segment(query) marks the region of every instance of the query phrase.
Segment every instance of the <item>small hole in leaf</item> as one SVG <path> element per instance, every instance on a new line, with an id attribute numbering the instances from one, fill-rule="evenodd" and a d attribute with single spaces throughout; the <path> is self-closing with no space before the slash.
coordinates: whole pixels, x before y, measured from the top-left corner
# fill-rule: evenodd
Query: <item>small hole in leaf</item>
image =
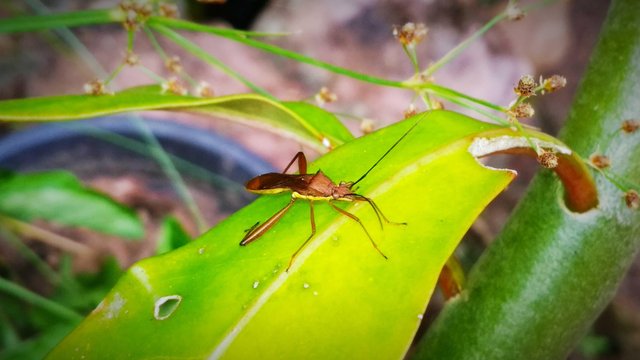
<path id="1" fill-rule="evenodd" d="M 164 320 L 170 317 L 175 311 L 178 307 L 181 301 L 182 301 L 182 297 L 178 295 L 169 295 L 171 296 L 160 297 L 155 303 L 154 312 L 154 316 L 156 320 Z"/>

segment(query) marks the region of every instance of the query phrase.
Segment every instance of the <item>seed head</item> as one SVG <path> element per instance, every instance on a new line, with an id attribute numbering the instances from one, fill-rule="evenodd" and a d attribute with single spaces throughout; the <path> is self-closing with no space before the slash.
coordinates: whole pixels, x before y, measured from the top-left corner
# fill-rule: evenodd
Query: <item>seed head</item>
<path id="1" fill-rule="evenodd" d="M 148 2 L 144 1 L 146 2 L 142 2 L 134 3 L 134 9 L 137 14 L 142 21 L 146 20 L 149 17 L 153 14 L 153 9 L 152 5 Z"/>
<path id="2" fill-rule="evenodd" d="M 631 189 L 626 192 L 624 198 L 625 198 L 625 202 L 628 208 L 635 210 L 637 210 L 640 206 L 640 196 L 636 190 Z"/>
<path id="3" fill-rule="evenodd" d="M 543 80 L 543 85 L 544 91 L 550 93 L 565 87 L 567 83 L 567 81 L 565 77 L 558 75 L 555 75 Z"/>
<path id="4" fill-rule="evenodd" d="M 436 110 L 444 109 L 445 108 L 444 104 L 440 101 L 436 99 L 431 99 L 431 109 Z"/>
<path id="5" fill-rule="evenodd" d="M 546 150 L 544 150 L 538 155 L 537 159 L 538 163 L 542 166 L 546 168 L 551 169 L 556 168 L 558 165 L 558 158 L 556 154 L 554 152 Z"/>
<path id="6" fill-rule="evenodd" d="M 535 89 L 537 85 L 532 75 L 523 75 L 520 79 L 516 88 L 514 88 L 514 92 L 518 95 L 524 97 L 529 97 L 535 95 Z"/>
<path id="7" fill-rule="evenodd" d="M 139 63 L 139 59 L 138 55 L 132 52 L 133 51 L 128 51 L 126 55 L 125 56 L 124 63 L 129 66 L 134 66 L 138 64 Z"/>
<path id="8" fill-rule="evenodd" d="M 160 15 L 165 17 L 172 18 L 178 18 L 179 12 L 178 13 L 178 8 L 175 4 L 165 3 L 161 3 L 159 9 Z"/>
<path id="9" fill-rule="evenodd" d="M 533 107 L 528 103 L 521 103 L 511 109 L 511 113 L 514 117 L 519 118 L 531 118 L 535 113 L 535 111 Z"/>
<path id="10" fill-rule="evenodd" d="M 507 6 L 505 12 L 507 16 L 507 18 L 511 21 L 517 21 L 523 19 L 526 15 L 524 11 L 517 6 L 515 2 L 510 1 Z"/>
<path id="11" fill-rule="evenodd" d="M 317 103 L 321 106 L 327 103 L 331 103 L 337 101 L 338 98 L 336 94 L 332 92 L 326 87 L 322 87 L 319 91 L 315 96 L 315 99 Z"/>
<path id="12" fill-rule="evenodd" d="M 196 88 L 195 91 L 196 96 L 203 97 L 214 97 L 214 92 L 210 85 L 206 82 L 205 81 L 201 81 Z"/>
<path id="13" fill-rule="evenodd" d="M 126 31 L 130 32 L 135 31 L 138 29 L 138 19 L 136 11 L 132 9 L 128 9 L 125 14 L 125 18 L 122 24 Z"/>
<path id="14" fill-rule="evenodd" d="M 173 56 L 165 60 L 165 66 L 169 72 L 170 72 L 174 74 L 179 74 L 183 69 L 180 59 L 178 56 Z"/>
<path id="15" fill-rule="evenodd" d="M 394 26 L 393 30 L 393 34 L 396 39 L 404 46 L 414 46 L 422 41 L 426 36 L 428 32 L 428 28 L 422 23 L 415 24 L 415 23 L 409 22 L 400 27 Z"/>
<path id="16" fill-rule="evenodd" d="M 360 124 L 360 128 L 363 133 L 364 134 L 368 134 L 374 131 L 375 129 L 373 121 L 369 119 L 363 119 Z"/>
<path id="17" fill-rule="evenodd" d="M 590 162 L 596 167 L 600 169 L 603 169 L 609 167 L 611 163 L 609 158 L 607 156 L 597 153 L 593 153 L 589 158 Z"/>
<path id="18" fill-rule="evenodd" d="M 408 108 L 404 110 L 403 114 L 404 118 L 405 119 L 409 118 L 417 114 L 417 111 L 414 105 L 412 104 L 410 104 Z"/>
<path id="19" fill-rule="evenodd" d="M 178 95 L 183 95 L 183 96 L 187 94 L 187 91 L 185 87 L 181 84 L 180 83 L 177 78 L 173 77 L 166 81 L 161 84 L 162 92 L 165 93 L 172 93 Z"/>
<path id="20" fill-rule="evenodd" d="M 126 12 L 126 11 L 134 9 L 133 8 L 133 1 L 129 0 L 122 0 L 118 5 L 121 10 Z"/>
<path id="21" fill-rule="evenodd" d="M 99 95 L 105 95 L 110 93 L 107 90 L 106 86 L 102 80 L 101 80 L 96 79 L 91 81 L 84 84 L 83 87 L 84 91 L 86 94 L 98 96 Z"/>
<path id="22" fill-rule="evenodd" d="M 622 124 L 621 129 L 625 132 L 630 134 L 636 132 L 640 127 L 640 120 L 628 119 L 630 120 L 625 120 Z"/>

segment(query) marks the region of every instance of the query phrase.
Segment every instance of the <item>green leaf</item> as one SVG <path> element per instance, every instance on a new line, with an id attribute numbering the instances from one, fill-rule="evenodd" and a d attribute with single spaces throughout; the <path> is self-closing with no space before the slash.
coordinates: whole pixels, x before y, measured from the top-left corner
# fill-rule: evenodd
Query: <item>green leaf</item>
<path id="1" fill-rule="evenodd" d="M 143 225 L 135 213 L 104 195 L 84 187 L 71 173 L 60 171 L 38 173 L 20 174 L 0 178 L 0 214 L 26 221 L 41 219 L 65 225 L 83 227 L 104 233 L 134 239 L 142 237 L 144 233 Z"/>
<path id="2" fill-rule="evenodd" d="M 292 103 L 281 103 L 260 95 L 250 94 L 225 96 L 212 98 L 203 98 L 163 93 L 159 86 L 144 86 L 125 90 L 112 95 L 95 96 L 91 95 L 69 95 L 0 101 L 0 121 L 65 121 L 105 115 L 121 112 L 145 110 L 181 110 L 208 114 L 264 128 L 290 137 L 320 151 L 327 151 L 323 142 L 326 137 L 332 148 L 353 138 L 346 128 L 331 114 L 310 104 Z"/>
<path id="3" fill-rule="evenodd" d="M 79 356 L 184 357 L 274 358 L 401 358 L 412 340 L 441 269 L 463 235 L 478 214 L 514 177 L 514 172 L 484 168 L 468 151 L 474 137 L 502 130 L 498 127 L 449 112 L 431 112 L 358 186 L 358 193 L 371 197 L 390 220 L 408 222 L 407 226 L 387 225 L 381 230 L 372 209 L 365 203 L 337 204 L 360 218 L 389 260 L 382 258 L 374 249 L 358 224 L 319 201 L 315 206 L 317 234 L 299 255 L 288 273 L 284 272 L 291 255 L 304 241 L 310 232 L 308 204 L 303 200 L 294 205 L 281 221 L 256 242 L 244 247 L 238 246 L 245 230 L 268 217 L 289 202 L 288 194 L 264 196 L 235 214 L 197 240 L 170 253 L 142 261 L 132 267 L 96 310 L 50 354 L 50 358 L 65 358 L 72 354 Z M 335 181 L 358 179 L 417 119 L 412 118 L 341 146 L 310 165 L 310 173 L 320 168 Z"/>
<path id="4" fill-rule="evenodd" d="M 156 247 L 156 254 L 160 255 L 176 249 L 190 242 L 191 238 L 184 229 L 178 220 L 173 217 L 166 217 L 163 222 L 160 231 L 160 233 Z"/>

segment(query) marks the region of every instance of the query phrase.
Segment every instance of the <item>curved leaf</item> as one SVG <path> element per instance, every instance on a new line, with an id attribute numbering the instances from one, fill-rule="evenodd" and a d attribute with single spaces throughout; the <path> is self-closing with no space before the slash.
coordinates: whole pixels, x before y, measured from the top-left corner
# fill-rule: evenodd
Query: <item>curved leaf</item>
<path id="1" fill-rule="evenodd" d="M 468 150 L 474 139 L 500 128 L 450 112 L 436 111 L 430 113 L 359 185 L 357 192 L 372 198 L 391 220 L 407 222 L 407 226 L 387 225 L 380 231 L 374 213 L 366 203 L 337 205 L 359 217 L 387 256 L 387 261 L 374 250 L 359 225 L 319 201 L 315 206 L 317 234 L 299 255 L 288 273 L 284 271 L 292 254 L 310 234 L 308 203 L 299 200 L 280 222 L 254 243 L 243 248 L 238 245 L 246 230 L 259 221 L 263 221 L 289 202 L 290 196 L 286 194 L 261 197 L 195 241 L 163 256 L 144 260 L 133 266 L 92 314 L 50 354 L 50 358 L 89 357 L 99 356 L 225 358 L 402 358 L 414 337 L 441 269 L 474 219 L 491 200 L 504 189 L 515 175 L 512 171 L 491 169 L 481 166 Z M 415 117 L 341 146 L 310 165 L 310 172 L 319 169 L 336 181 L 357 179 L 416 121 Z"/>
<path id="2" fill-rule="evenodd" d="M 321 152 L 354 138 L 335 116 L 315 106 L 296 102 L 282 103 L 260 95 L 252 94 L 234 95 L 209 98 L 182 96 L 170 93 L 163 93 L 159 86 L 143 86 L 128 89 L 112 95 L 70 95 L 10 100 L 0 101 L 0 121 L 65 121 L 105 115 L 121 112 L 147 110 L 181 110 L 208 114 L 265 128 L 271 131 L 291 137 Z M 322 145 L 328 140 L 330 146 Z"/>

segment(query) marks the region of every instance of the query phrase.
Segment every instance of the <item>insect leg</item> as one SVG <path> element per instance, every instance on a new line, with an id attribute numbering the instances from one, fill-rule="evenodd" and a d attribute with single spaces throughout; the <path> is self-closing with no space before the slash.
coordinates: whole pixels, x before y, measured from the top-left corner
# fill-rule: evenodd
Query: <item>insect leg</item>
<path id="1" fill-rule="evenodd" d="M 380 250 L 375 242 L 369 233 L 364 225 L 358 217 L 338 207 L 331 201 L 327 202 L 337 211 L 342 214 L 352 219 L 358 223 L 362 228 L 372 244 L 376 251 L 386 259 L 388 259 L 386 255 Z"/>
<path id="2" fill-rule="evenodd" d="M 296 160 L 297 158 L 298 162 L 299 174 L 306 174 L 307 170 L 307 164 L 306 157 L 302 151 L 299 151 L 293 158 L 287 166 L 282 173 L 286 173 L 287 171 Z"/>
<path id="3" fill-rule="evenodd" d="M 355 194 L 354 193 L 353 199 L 357 201 L 365 201 L 370 204 L 375 213 L 378 218 L 381 227 L 382 229 L 382 226 L 381 217 L 386 223 L 394 225 L 407 225 L 407 223 L 405 222 L 395 222 L 391 221 L 385 216 L 377 205 L 373 200 L 361 195 Z"/>
<path id="4" fill-rule="evenodd" d="M 305 241 L 294 253 L 291 257 L 289 263 L 287 267 L 286 272 L 289 270 L 298 254 L 307 244 L 315 234 L 316 232 L 316 228 L 314 216 L 313 202 L 309 200 L 310 212 L 311 233 L 310 235 Z"/>
<path id="5" fill-rule="evenodd" d="M 277 212 L 267 220 L 263 223 L 258 226 L 254 225 L 244 237 L 240 243 L 241 247 L 242 246 L 246 245 L 256 240 L 261 236 L 265 234 L 271 227 L 275 225 L 290 208 L 292 206 L 296 199 L 292 198 L 290 202 L 283 208 Z"/>

